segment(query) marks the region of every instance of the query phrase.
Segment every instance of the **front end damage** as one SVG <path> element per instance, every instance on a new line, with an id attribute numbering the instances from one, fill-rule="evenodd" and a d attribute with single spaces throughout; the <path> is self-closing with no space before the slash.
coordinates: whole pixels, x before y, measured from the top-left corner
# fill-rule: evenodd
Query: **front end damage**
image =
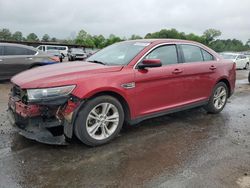
<path id="1" fill-rule="evenodd" d="M 72 138 L 73 132 L 73 125 L 77 110 L 81 103 L 79 99 L 71 95 L 66 96 L 62 97 L 51 98 L 47 100 L 43 100 L 34 102 L 28 102 L 27 91 L 15 85 L 12 89 L 9 97 L 8 110 L 8 115 L 11 122 L 18 130 L 19 134 L 29 139 L 37 141 L 43 143 L 48 144 L 63 145 L 67 145 L 68 143 L 66 138 Z"/>

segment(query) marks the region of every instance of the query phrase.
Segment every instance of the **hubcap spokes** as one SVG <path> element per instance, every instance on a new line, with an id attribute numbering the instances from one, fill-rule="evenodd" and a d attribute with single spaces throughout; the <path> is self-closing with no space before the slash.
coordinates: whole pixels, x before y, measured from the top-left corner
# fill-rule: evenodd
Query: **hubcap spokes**
<path id="1" fill-rule="evenodd" d="M 117 128 L 117 127 L 119 123 L 119 115 L 118 110 L 113 104 L 109 103 L 101 103 L 93 108 L 90 112 L 88 116 L 86 121 L 87 131 L 89 135 L 93 138 L 97 140 L 102 140 L 107 138 L 113 134 Z"/>
<path id="2" fill-rule="evenodd" d="M 214 95 L 213 101 L 214 105 L 215 108 L 219 110 L 220 109 L 224 106 L 226 101 L 227 95 L 226 89 L 225 88 L 221 86 L 222 87 L 218 87 L 215 92 Z"/>

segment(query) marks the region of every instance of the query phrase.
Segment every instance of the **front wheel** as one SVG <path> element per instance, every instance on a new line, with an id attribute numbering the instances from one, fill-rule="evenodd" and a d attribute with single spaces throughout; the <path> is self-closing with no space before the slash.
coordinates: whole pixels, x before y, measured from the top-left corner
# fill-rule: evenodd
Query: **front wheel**
<path id="1" fill-rule="evenodd" d="M 114 138 L 115 138 L 120 131 L 122 127 L 124 120 L 124 112 L 122 106 L 119 101 L 115 98 L 111 96 L 100 96 L 87 101 L 83 108 L 79 111 L 76 121 L 74 131 L 77 138 L 85 144 L 91 146 L 96 146 L 108 143 Z"/>
<path id="2" fill-rule="evenodd" d="M 228 88 L 226 84 L 222 82 L 220 82 L 214 87 L 213 92 L 209 100 L 208 104 L 204 107 L 207 112 L 214 114 L 221 112 L 225 106 L 227 101 L 228 96 Z"/>

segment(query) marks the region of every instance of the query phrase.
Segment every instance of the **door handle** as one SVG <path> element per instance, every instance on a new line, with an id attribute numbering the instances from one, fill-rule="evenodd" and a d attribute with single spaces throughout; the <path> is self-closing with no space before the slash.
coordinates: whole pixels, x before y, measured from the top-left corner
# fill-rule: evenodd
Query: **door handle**
<path id="1" fill-rule="evenodd" d="M 183 72 L 183 71 L 179 69 L 176 69 L 171 73 L 175 74 L 179 74 Z"/>
<path id="2" fill-rule="evenodd" d="M 212 67 L 211 65 L 209 69 L 211 70 L 215 70 L 216 68 L 216 66 L 212 65 Z"/>
<path id="3" fill-rule="evenodd" d="M 28 60 L 32 60 L 34 58 L 30 57 L 27 57 Z"/>

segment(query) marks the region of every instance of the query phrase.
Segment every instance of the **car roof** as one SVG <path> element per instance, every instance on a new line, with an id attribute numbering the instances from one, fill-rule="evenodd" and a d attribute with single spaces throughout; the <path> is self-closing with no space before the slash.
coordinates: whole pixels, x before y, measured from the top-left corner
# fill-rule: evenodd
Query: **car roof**
<path id="1" fill-rule="evenodd" d="M 128 40 L 127 42 L 138 42 L 153 43 L 187 43 L 196 44 L 200 44 L 200 43 L 193 41 L 188 40 L 174 39 L 139 39 L 135 40 Z M 123 41 L 125 42 L 127 41 Z"/>
<path id="2" fill-rule="evenodd" d="M 0 42 L 0 46 L 13 46 L 27 48 L 32 50 L 37 51 L 37 49 L 31 46 L 24 45 L 20 44 L 12 43 L 4 43 Z"/>

